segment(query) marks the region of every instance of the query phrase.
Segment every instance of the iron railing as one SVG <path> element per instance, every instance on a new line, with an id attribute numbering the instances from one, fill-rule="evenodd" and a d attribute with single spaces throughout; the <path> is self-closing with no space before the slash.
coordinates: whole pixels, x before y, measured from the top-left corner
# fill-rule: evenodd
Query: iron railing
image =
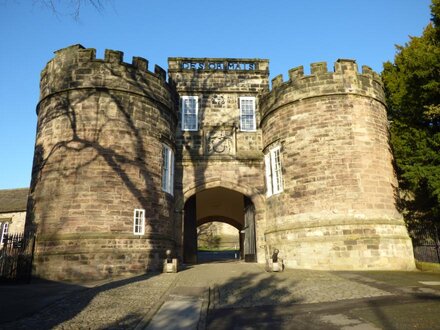
<path id="1" fill-rule="evenodd" d="M 415 259 L 419 261 L 435 263 L 440 263 L 440 225 L 433 223 L 424 223 L 422 224 L 412 225 L 409 231 L 413 243 L 414 253 Z"/>
<path id="2" fill-rule="evenodd" d="M 35 244 L 35 236 L 32 234 L 14 234 L 12 235 L 8 235 L 4 237 L 3 246 L 0 250 L 0 282 L 25 282 L 29 283 L 31 278 L 33 255 Z"/>

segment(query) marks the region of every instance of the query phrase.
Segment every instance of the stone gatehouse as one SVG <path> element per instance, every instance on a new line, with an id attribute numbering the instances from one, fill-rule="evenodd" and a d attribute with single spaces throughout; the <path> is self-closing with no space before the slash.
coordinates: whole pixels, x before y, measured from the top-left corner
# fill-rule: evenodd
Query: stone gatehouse
<path id="1" fill-rule="evenodd" d="M 42 72 L 35 154 L 25 230 L 36 231 L 35 274 L 49 279 L 78 280 L 144 272 L 160 265 L 166 249 L 171 249 L 185 263 L 197 262 L 196 226 L 213 221 L 225 222 L 240 230 L 242 256 L 245 261 L 263 263 L 276 247 L 288 268 L 332 269 L 410 269 L 414 267 L 412 248 L 403 220 L 396 207 L 397 186 L 388 139 L 388 127 L 383 87 L 379 76 L 364 65 L 360 74 L 354 60 L 338 60 L 329 72 L 326 63 L 312 63 L 309 75 L 300 67 L 290 69 L 287 82 L 279 75 L 269 84 L 269 61 L 260 59 L 201 58 L 168 58 L 168 72 L 157 66 L 149 72 L 147 60 L 135 56 L 130 64 L 123 62 L 123 52 L 106 50 L 104 59 L 96 59 L 95 50 L 75 45 L 58 51 Z"/>

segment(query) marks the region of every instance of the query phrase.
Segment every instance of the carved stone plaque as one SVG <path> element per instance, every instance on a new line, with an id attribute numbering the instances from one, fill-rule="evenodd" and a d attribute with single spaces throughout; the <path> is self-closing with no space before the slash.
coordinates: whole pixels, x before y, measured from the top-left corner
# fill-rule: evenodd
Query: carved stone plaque
<path id="1" fill-rule="evenodd" d="M 221 107 L 225 105 L 225 99 L 223 95 L 214 94 L 211 98 L 212 105 L 215 107 Z"/>
<path id="2" fill-rule="evenodd" d="M 233 127 L 222 127 L 218 126 L 216 127 L 210 127 L 205 130 L 205 151 L 207 155 L 216 155 L 214 154 L 223 155 L 235 155 L 235 131 Z"/>

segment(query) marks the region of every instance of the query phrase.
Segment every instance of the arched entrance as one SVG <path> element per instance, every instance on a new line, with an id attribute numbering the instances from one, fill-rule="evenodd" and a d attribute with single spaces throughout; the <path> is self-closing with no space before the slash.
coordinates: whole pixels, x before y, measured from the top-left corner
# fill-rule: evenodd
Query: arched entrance
<path id="1" fill-rule="evenodd" d="M 183 258 L 185 263 L 197 263 L 197 227 L 202 224 L 215 221 L 228 223 L 238 229 L 240 234 L 240 254 L 241 258 L 248 262 L 256 262 L 255 217 L 255 207 L 250 198 L 241 193 L 234 190 L 221 187 L 214 187 L 197 192 L 188 198 L 184 206 L 183 233 Z"/>

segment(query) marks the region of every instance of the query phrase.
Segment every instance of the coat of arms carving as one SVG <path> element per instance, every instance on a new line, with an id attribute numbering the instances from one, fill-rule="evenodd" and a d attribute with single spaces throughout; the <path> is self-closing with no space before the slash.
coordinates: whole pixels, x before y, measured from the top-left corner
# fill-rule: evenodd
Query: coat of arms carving
<path id="1" fill-rule="evenodd" d="M 209 131 L 205 133 L 206 151 L 208 155 L 218 154 L 227 155 L 231 155 L 235 154 L 235 146 L 234 129 L 225 127 L 212 127 Z"/>

